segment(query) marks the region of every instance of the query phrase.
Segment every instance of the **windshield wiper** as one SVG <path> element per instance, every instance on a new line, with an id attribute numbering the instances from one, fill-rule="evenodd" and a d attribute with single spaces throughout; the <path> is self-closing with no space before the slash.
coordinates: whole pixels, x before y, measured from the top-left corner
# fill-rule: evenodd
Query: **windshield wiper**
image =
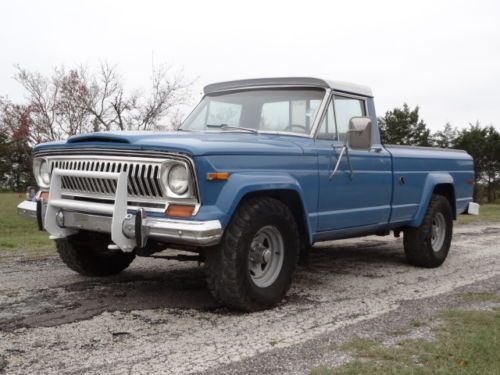
<path id="1" fill-rule="evenodd" d="M 220 124 L 206 124 L 206 127 L 213 128 L 217 128 L 225 130 L 227 129 L 230 130 L 240 130 L 250 132 L 256 134 L 258 134 L 258 131 L 256 129 L 241 127 L 227 125 L 227 124 L 222 123 Z"/>

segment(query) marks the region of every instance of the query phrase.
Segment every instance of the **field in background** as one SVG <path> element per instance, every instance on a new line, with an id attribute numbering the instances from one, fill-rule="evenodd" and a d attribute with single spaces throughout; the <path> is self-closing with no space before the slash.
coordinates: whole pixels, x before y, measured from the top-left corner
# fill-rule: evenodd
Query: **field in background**
<path id="1" fill-rule="evenodd" d="M 25 194 L 4 193 L 0 193 L 0 252 L 13 251 L 20 251 L 38 256 L 51 254 L 55 254 L 54 246 L 52 241 L 48 239 L 47 233 L 39 231 L 35 221 L 25 219 L 17 214 L 16 206 L 25 199 Z"/>
<path id="2" fill-rule="evenodd" d="M 54 247 L 52 241 L 48 239 L 47 233 L 38 231 L 35 221 L 25 219 L 19 216 L 16 211 L 16 207 L 24 198 L 24 194 L 4 193 L 0 193 L 0 251 L 11 250 L 15 251 L 18 250 L 39 255 L 54 254 Z M 457 223 L 461 224 L 484 221 L 500 222 L 500 202 L 493 204 L 486 204 L 481 206 L 479 216 L 461 215 Z"/>
<path id="3" fill-rule="evenodd" d="M 458 219 L 458 224 L 466 224 L 474 222 L 485 222 L 489 221 L 494 222 L 500 222 L 500 200 L 498 200 L 494 203 L 486 204 L 480 206 L 480 216 L 466 215 L 460 215 Z"/>

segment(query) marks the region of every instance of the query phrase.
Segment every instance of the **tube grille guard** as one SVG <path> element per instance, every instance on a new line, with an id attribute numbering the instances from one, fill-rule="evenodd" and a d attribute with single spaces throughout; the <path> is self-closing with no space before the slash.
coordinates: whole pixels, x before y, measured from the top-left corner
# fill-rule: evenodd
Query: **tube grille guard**
<path id="1" fill-rule="evenodd" d="M 67 170 L 56 168 L 52 172 L 52 176 L 44 223 L 45 229 L 50 235 L 50 239 L 57 239 L 64 238 L 77 232 L 78 230 L 70 228 L 61 228 L 56 221 L 56 216 L 60 210 L 70 210 L 84 212 L 112 215 L 111 234 L 111 239 L 122 251 L 131 252 L 137 246 L 135 238 L 129 238 L 124 235 L 122 227 L 124 221 L 127 217 L 128 212 L 127 207 L 128 196 L 127 187 L 127 173 L 123 171 L 118 173 L 114 172 L 102 172 Z M 110 204 L 64 199 L 62 193 L 62 179 L 68 177 L 101 180 L 111 180 L 116 181 L 116 190 L 114 200 L 114 204 Z"/>

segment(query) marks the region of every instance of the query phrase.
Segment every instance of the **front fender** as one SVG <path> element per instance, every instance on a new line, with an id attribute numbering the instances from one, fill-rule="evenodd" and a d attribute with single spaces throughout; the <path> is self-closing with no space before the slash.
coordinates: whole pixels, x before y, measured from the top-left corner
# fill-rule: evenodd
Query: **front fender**
<path id="1" fill-rule="evenodd" d="M 308 215 L 307 205 L 305 203 L 303 190 L 299 183 L 294 177 L 287 173 L 263 172 L 247 172 L 245 173 L 235 173 L 231 175 L 229 179 L 220 192 L 216 204 L 217 208 L 224 213 L 223 228 L 227 225 L 229 221 L 243 197 L 250 193 L 273 190 L 291 190 L 296 192 L 300 199 L 304 211 L 308 234 L 311 238 L 311 230 Z"/>
<path id="2" fill-rule="evenodd" d="M 442 184 L 448 184 L 454 187 L 454 180 L 450 173 L 444 172 L 430 172 L 427 176 L 423 187 L 422 194 L 420 199 L 419 206 L 412 220 L 409 224 L 410 227 L 419 227 L 422 222 L 426 212 L 433 193 L 436 186 Z M 451 203 L 454 205 L 457 203 L 455 201 Z M 455 210 L 455 207 L 452 209 Z"/>

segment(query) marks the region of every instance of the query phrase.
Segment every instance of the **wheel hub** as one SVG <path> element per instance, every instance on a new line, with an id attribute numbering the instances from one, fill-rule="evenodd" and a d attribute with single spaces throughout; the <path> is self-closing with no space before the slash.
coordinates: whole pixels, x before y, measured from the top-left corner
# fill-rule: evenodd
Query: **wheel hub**
<path id="1" fill-rule="evenodd" d="M 251 243 L 248 258 L 248 264 L 250 276 L 255 285 L 263 288 L 272 284 L 280 274 L 284 258 L 284 242 L 280 232 L 275 226 L 265 226 L 256 233 Z"/>
<path id="2" fill-rule="evenodd" d="M 437 252 L 440 251 L 444 243 L 446 235 L 446 221 L 443 214 L 439 211 L 434 218 L 432 223 L 431 230 L 431 244 L 433 251 Z"/>
<path id="3" fill-rule="evenodd" d="M 269 263 L 272 255 L 271 250 L 267 249 L 265 249 L 262 253 L 261 259 L 263 263 Z"/>

